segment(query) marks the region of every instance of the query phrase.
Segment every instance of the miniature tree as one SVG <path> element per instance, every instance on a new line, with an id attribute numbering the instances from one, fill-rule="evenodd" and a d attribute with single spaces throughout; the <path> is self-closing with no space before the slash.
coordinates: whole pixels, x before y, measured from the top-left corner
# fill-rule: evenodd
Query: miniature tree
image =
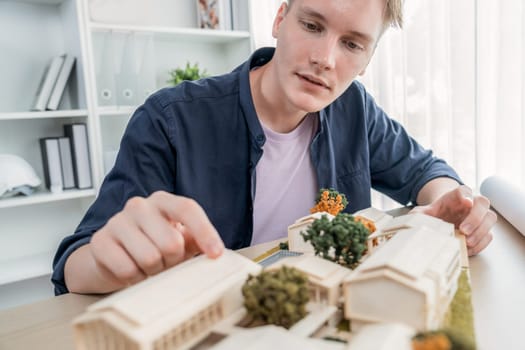
<path id="1" fill-rule="evenodd" d="M 306 305 L 309 300 L 308 278 L 305 274 L 294 268 L 284 266 L 278 270 L 265 271 L 256 276 L 250 275 L 242 288 L 242 292 L 244 297 L 244 304 L 248 314 L 254 322 L 266 324 L 272 324 L 289 328 L 306 315 Z"/>
<path id="2" fill-rule="evenodd" d="M 370 232 L 361 222 L 356 221 L 352 215 L 343 213 L 337 215 L 331 222 L 325 214 L 319 219 L 313 221 L 306 231 L 301 233 L 305 241 L 310 241 L 315 251 L 315 254 L 323 258 L 337 263 L 343 266 L 351 268 L 356 267 L 363 254 L 366 249 L 367 238 Z"/>
<path id="3" fill-rule="evenodd" d="M 322 188 L 319 192 L 316 202 L 316 205 L 312 208 L 310 210 L 311 213 L 322 212 L 327 212 L 334 216 L 343 210 L 347 206 L 348 202 L 345 195 L 331 188 L 327 189 Z"/>

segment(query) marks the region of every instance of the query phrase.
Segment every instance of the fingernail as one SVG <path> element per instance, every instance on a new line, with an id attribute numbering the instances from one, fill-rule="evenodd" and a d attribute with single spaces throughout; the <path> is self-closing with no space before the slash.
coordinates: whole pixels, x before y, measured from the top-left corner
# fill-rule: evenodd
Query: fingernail
<path id="1" fill-rule="evenodd" d="M 209 247 L 209 252 L 212 256 L 216 257 L 222 254 L 222 253 L 224 249 L 224 245 L 220 242 L 212 242 L 214 243 L 210 243 L 208 247 Z"/>

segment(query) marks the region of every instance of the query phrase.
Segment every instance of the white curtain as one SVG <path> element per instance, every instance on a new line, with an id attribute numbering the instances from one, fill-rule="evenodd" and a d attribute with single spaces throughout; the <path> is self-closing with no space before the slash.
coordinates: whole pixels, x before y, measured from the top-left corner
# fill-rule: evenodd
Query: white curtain
<path id="1" fill-rule="evenodd" d="M 275 40 L 272 36 L 272 24 L 280 4 L 285 0 L 251 0 L 250 4 L 251 12 L 251 19 L 253 31 L 253 39 L 256 48 L 267 46 L 275 46 Z"/>
<path id="2" fill-rule="evenodd" d="M 468 185 L 477 188 L 485 178 L 491 175 L 499 175 L 525 189 L 525 6 L 523 0 L 466 0 L 462 1 L 444 0 L 413 0 L 405 2 L 405 24 L 403 30 L 391 29 L 382 37 L 373 59 L 364 76 L 359 78 L 391 117 L 400 121 L 421 144 L 434 150 L 436 155 L 445 159 L 453 166 Z M 271 41 L 256 41 L 266 33 L 271 33 L 271 20 L 280 1 L 262 1 L 258 6 L 266 5 L 268 16 L 266 27 L 263 23 L 261 7 L 257 11 L 258 23 L 255 27 L 256 46 L 269 45 Z M 378 203 L 376 197 L 374 205 L 385 208 L 392 206 L 388 202 Z"/>

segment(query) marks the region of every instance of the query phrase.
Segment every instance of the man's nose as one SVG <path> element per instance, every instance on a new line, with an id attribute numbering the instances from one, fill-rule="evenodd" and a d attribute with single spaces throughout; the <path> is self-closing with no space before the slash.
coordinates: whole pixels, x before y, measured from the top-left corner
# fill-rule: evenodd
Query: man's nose
<path id="1" fill-rule="evenodd" d="M 320 42 L 313 47 L 311 52 L 310 59 L 311 64 L 318 66 L 319 69 L 325 70 L 329 70 L 335 68 L 336 54 L 338 40 L 335 38 L 324 37 Z"/>

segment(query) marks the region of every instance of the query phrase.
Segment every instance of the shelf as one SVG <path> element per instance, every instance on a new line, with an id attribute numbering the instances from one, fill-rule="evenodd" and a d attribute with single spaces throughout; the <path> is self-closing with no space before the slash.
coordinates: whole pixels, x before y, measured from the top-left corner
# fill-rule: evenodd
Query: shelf
<path id="1" fill-rule="evenodd" d="M 157 37 L 164 38 L 175 39 L 183 41 L 206 43 L 227 43 L 251 38 L 249 31 L 235 31 L 217 30 L 193 28 L 183 28 L 165 27 L 145 26 L 119 25 L 96 23 L 91 23 L 90 26 L 93 31 L 104 31 L 127 32 L 137 32 L 153 34 Z"/>
<path id="2" fill-rule="evenodd" d="M 6 261 L 0 261 L 0 285 L 16 282 L 42 276 L 49 275 L 52 271 L 52 261 L 54 254 L 53 252 L 47 252 L 45 253 L 41 253 L 30 256 L 24 256 L 14 259 Z"/>
<path id="3" fill-rule="evenodd" d="M 0 112 L 0 120 L 11 120 L 34 119 L 43 119 L 58 118 L 85 117 L 89 116 L 87 110 L 81 109 L 83 110 L 68 110 L 46 111 L 39 111 L 17 112 Z"/>
<path id="4" fill-rule="evenodd" d="M 96 191 L 93 189 L 87 189 L 85 190 L 66 190 L 60 193 L 38 192 L 32 195 L 28 196 L 19 196 L 10 198 L 0 199 L 0 208 L 9 208 L 27 205 L 39 204 L 43 203 L 82 198 L 94 196 L 96 195 Z"/>
<path id="5" fill-rule="evenodd" d="M 113 106 L 109 106 L 107 107 L 100 107 L 96 110 L 100 116 L 130 116 L 134 113 L 137 108 L 136 106 L 129 106 L 121 107 Z"/>

